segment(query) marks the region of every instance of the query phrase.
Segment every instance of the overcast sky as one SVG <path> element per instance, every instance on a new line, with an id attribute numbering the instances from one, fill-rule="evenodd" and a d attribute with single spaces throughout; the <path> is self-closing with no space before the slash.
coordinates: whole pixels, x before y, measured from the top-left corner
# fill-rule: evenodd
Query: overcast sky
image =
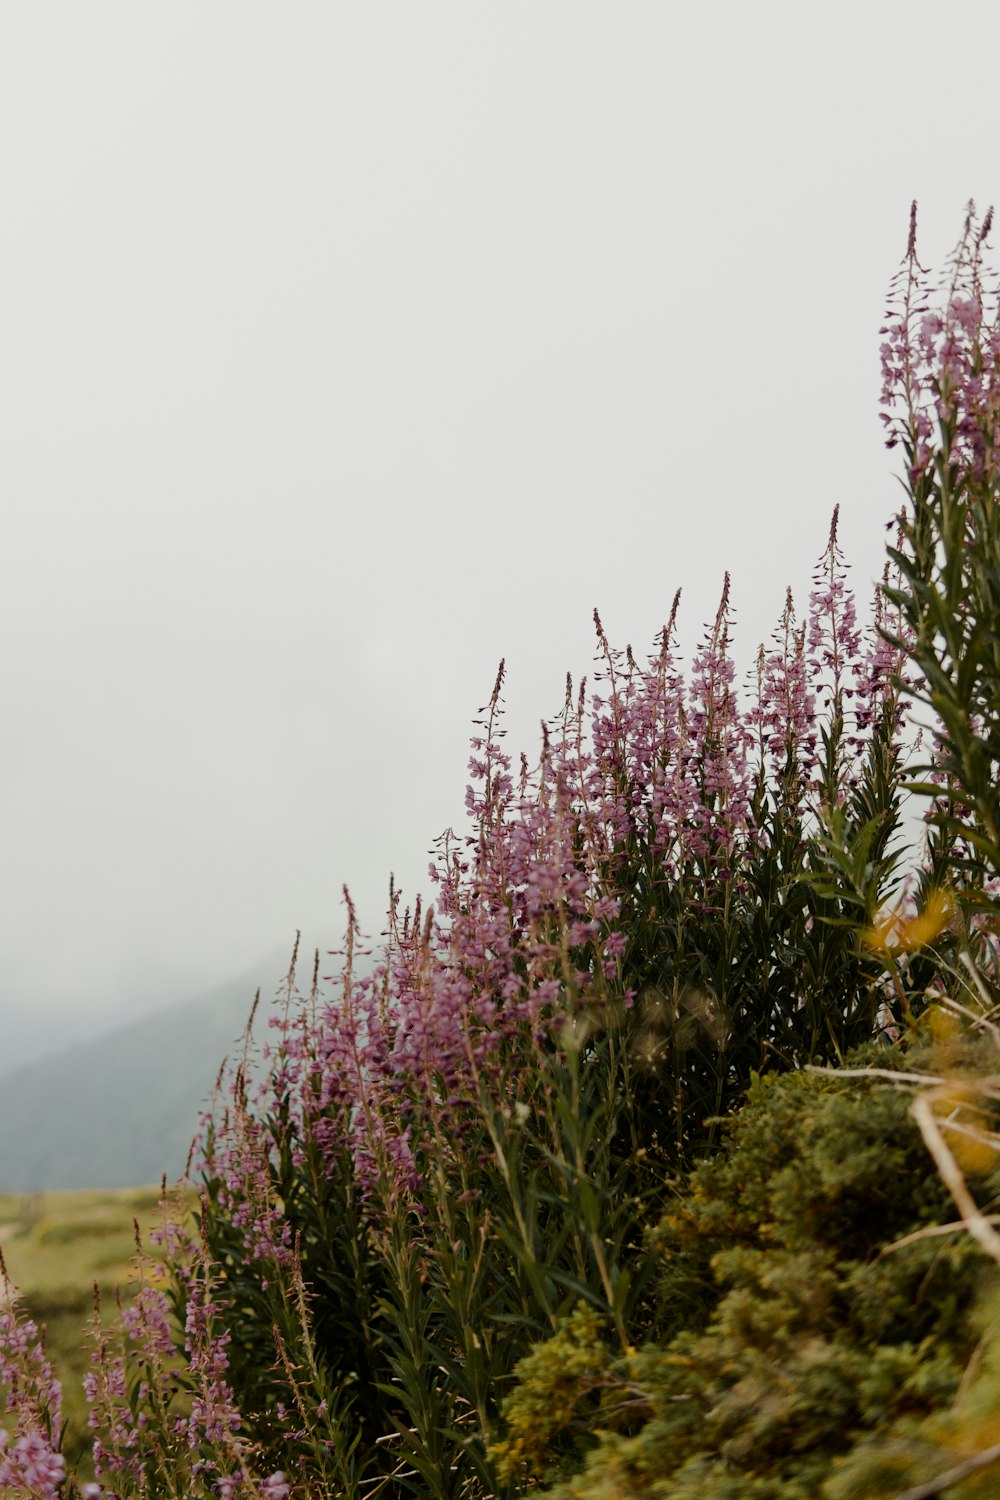
<path id="1" fill-rule="evenodd" d="M 937 265 L 958 236 L 966 200 L 1000 194 L 1000 104 L 979 59 L 996 58 L 1000 10 L 990 3 L 585 3 L 233 3 L 109 4 L 0 3 L 0 461 L 2 638 L 0 1048 L 35 1047 L 226 980 L 305 929 L 307 942 L 334 947 L 342 930 L 341 883 L 352 884 L 366 928 L 378 933 L 390 869 L 409 896 L 423 883 L 432 839 L 462 815 L 470 721 L 507 657 L 510 742 L 535 752 L 538 720 L 559 707 L 565 674 L 590 670 L 595 603 L 613 640 L 646 650 L 682 584 L 681 642 L 690 656 L 730 568 L 742 659 L 771 631 L 789 582 L 802 603 L 836 502 L 858 589 L 867 594 L 899 494 L 877 420 L 878 330 L 886 286 L 904 250 L 910 197 L 919 198 L 924 256 Z"/>

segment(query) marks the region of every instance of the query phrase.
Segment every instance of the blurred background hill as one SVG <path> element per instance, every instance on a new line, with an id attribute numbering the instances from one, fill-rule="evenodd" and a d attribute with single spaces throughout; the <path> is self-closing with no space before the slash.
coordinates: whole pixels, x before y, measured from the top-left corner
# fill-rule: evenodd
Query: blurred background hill
<path id="1" fill-rule="evenodd" d="M 0 1059 L 0 1194 L 74 1188 L 114 1188 L 157 1182 L 165 1172 L 171 1181 L 183 1172 L 199 1111 L 209 1097 L 223 1057 L 238 1046 L 257 988 L 261 989 L 261 1004 L 254 1030 L 258 1045 L 264 1038 L 273 998 L 288 969 L 288 952 L 276 952 L 253 969 L 197 997 L 175 1003 L 104 1034 L 70 1041 L 53 1026 L 53 1051 L 32 1062 L 7 1067 Z"/>

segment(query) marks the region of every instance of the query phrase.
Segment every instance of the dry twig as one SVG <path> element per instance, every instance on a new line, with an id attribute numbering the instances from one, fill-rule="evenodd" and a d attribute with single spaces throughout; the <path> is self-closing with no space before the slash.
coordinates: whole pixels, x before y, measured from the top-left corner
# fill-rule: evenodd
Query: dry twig
<path id="1" fill-rule="evenodd" d="M 910 1488 L 894 1497 L 894 1500 L 932 1500 L 944 1490 L 977 1473 L 1000 1460 L 1000 1444 L 996 1444 L 963 1461 L 935 1479 Z"/>
<path id="2" fill-rule="evenodd" d="M 974 1202 L 963 1175 L 943 1136 L 933 1110 L 930 1095 L 925 1093 L 917 1096 L 909 1107 L 941 1176 L 962 1216 L 968 1231 L 994 1260 L 1000 1263 L 1000 1237 Z"/>

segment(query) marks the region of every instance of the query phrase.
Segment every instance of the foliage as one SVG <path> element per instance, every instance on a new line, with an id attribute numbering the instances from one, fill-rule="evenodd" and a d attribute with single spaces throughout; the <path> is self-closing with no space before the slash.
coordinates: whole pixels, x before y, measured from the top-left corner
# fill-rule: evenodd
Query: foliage
<path id="1" fill-rule="evenodd" d="M 983 1258 L 969 1237 L 927 1235 L 926 1230 L 950 1219 L 948 1192 L 938 1177 L 927 1174 L 924 1144 L 908 1110 L 910 1090 L 829 1074 L 797 1073 L 756 1082 L 744 1109 L 727 1125 L 728 1149 L 696 1168 L 685 1191 L 653 1232 L 660 1265 L 662 1336 L 612 1361 L 592 1354 L 578 1399 L 598 1396 L 581 1427 L 577 1408 L 565 1409 L 566 1358 L 556 1339 L 538 1349 L 518 1371 L 522 1383 L 505 1409 L 509 1427 L 503 1453 L 535 1460 L 527 1475 L 544 1473 L 544 1457 L 568 1435 L 592 1448 L 580 1477 L 555 1489 L 559 1500 L 592 1500 L 605 1495 L 704 1497 L 758 1495 L 780 1500 L 888 1493 L 861 1480 L 892 1438 L 897 1489 L 919 1469 L 901 1439 L 918 1429 L 919 1418 L 948 1410 L 979 1339 L 973 1301 L 984 1279 Z M 903 1057 L 883 1050 L 853 1060 L 903 1069 Z M 996 1063 L 993 1054 L 970 1046 L 962 1059 L 972 1069 Z M 993 1156 L 983 1190 L 993 1196 L 1000 1188 L 1000 1157 Z"/>

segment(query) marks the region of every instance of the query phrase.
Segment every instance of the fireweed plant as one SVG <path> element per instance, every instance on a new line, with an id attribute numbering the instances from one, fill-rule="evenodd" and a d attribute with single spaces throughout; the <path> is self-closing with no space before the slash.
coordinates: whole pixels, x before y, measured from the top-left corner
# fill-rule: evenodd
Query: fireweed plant
<path id="1" fill-rule="evenodd" d="M 19 1310 L 3 1257 L 0 1250 L 0 1391 L 6 1396 L 0 1433 L 0 1492 L 48 1497 L 57 1495 L 65 1476 L 65 1463 L 59 1450 L 62 1431 L 61 1413 L 62 1393 L 45 1353 L 43 1336 L 36 1323 Z"/>
<path id="2" fill-rule="evenodd" d="M 299 989 L 297 951 L 259 1065 L 247 1045 L 202 1122 L 191 1169 L 201 1197 L 193 1235 L 166 1193 L 159 1236 L 172 1276 L 159 1287 L 137 1245 L 138 1297 L 112 1331 L 95 1315 L 90 1380 L 96 1496 L 435 1497 L 514 1496 L 543 1478 L 518 1455 L 577 1462 L 580 1445 L 521 1440 L 518 1393 L 535 1381 L 555 1411 L 607 1383 L 622 1392 L 633 1431 L 656 1404 L 609 1372 L 670 1336 L 687 1314 L 657 1291 L 665 1237 L 657 1228 L 692 1180 L 725 1150 L 731 1120 L 761 1075 L 839 1068 L 864 1043 L 899 1050 L 933 999 L 992 1004 L 996 974 L 992 894 L 1000 853 L 996 768 L 1000 753 L 1000 467 L 993 437 L 1000 400 L 1000 337 L 988 314 L 982 255 L 987 230 L 970 219 L 935 314 L 912 231 L 882 347 L 889 440 L 904 447 L 906 499 L 871 612 L 859 622 L 834 515 L 803 611 L 790 594 L 747 684 L 736 685 L 729 576 L 716 614 L 686 668 L 676 640 L 677 599 L 648 658 L 612 646 L 597 613 L 593 682 L 567 683 L 562 711 L 544 725 L 536 764 L 505 749 L 502 663 L 472 739 L 467 832 L 442 836 L 430 870 L 433 904 L 405 907 L 391 887 L 386 929 L 375 953 L 366 952 L 351 900 L 336 978 Z M 34 1465 L 18 1494 L 69 1494 L 60 1463 L 58 1397 L 31 1324 L 16 1318 L 13 1289 L 0 1328 L 0 1464 Z M 904 799 L 916 791 L 929 808 L 923 842 L 903 819 Z M 558 1351 L 561 1385 L 544 1375 L 546 1346 Z"/>

